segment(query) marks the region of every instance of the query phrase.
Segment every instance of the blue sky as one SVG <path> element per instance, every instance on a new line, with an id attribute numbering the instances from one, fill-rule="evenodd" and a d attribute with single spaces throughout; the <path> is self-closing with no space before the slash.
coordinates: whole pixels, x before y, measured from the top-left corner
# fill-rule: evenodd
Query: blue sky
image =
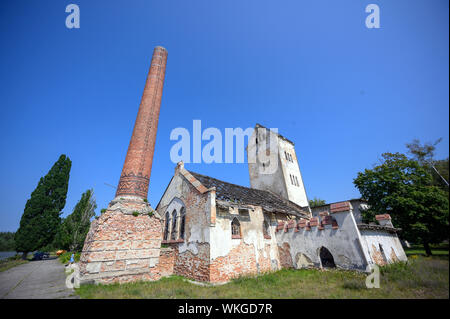
<path id="1" fill-rule="evenodd" d="M 255 123 L 278 128 L 281 134 L 294 141 L 308 196 L 322 198 L 329 202 L 359 197 L 352 181 L 358 172 L 375 164 L 383 152 L 406 152 L 405 144 L 415 138 L 428 142 L 443 137 L 436 158 L 448 157 L 449 149 L 449 82 L 448 1 L 431 0 L 359 1 L 298 1 L 253 0 L 155 1 L 16 1 L 9 0 L 0 2 L 0 150 L 0 195 L 0 231 L 16 231 L 26 202 L 41 176 L 45 175 L 61 154 L 67 154 L 73 162 L 64 216 L 70 213 L 86 188 L 94 188 L 99 210 L 114 198 L 115 189 L 104 184 L 117 184 L 136 117 L 154 46 L 163 45 L 169 53 L 148 201 L 155 207 L 175 170 L 168 153 L 175 142 L 168 139 L 174 127 L 184 127 L 192 131 L 192 120 L 201 119 L 203 128 L 253 127 Z M 249 187 L 247 164 L 185 164 L 188 169 Z M 367 15 L 364 8 L 371 3 L 379 4 L 381 13 L 381 29 L 367 29 L 364 22 Z M 70 2 L 79 5 L 81 13 L 81 29 L 67 29 L 65 8 Z"/>

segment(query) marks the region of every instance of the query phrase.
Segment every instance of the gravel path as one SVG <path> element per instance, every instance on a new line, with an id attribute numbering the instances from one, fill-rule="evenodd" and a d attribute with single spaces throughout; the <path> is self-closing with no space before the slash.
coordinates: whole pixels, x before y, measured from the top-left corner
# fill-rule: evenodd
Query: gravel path
<path id="1" fill-rule="evenodd" d="M 61 264 L 58 259 L 45 259 L 47 260 L 34 261 L 14 267 L 10 269 L 0 273 L 0 299 L 44 299 L 79 298 L 75 293 L 73 289 L 68 289 L 65 284 L 66 276 L 64 270 L 64 265 Z"/>

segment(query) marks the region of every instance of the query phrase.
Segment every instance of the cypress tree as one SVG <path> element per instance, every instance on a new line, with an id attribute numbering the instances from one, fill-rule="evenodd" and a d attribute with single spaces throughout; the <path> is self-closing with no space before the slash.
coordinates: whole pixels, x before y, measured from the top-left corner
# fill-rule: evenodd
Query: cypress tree
<path id="1" fill-rule="evenodd" d="M 65 155 L 61 155 L 58 160 L 49 171 L 46 176 L 41 178 L 36 188 L 32 193 L 25 206 L 24 212 L 21 218 L 20 225 L 15 235 L 15 239 L 16 251 L 23 252 L 23 258 L 26 258 L 27 253 L 43 247 L 49 244 L 53 241 L 61 221 L 60 217 L 61 211 L 65 206 L 68 187 L 70 168 L 71 170 L 71 160 Z"/>

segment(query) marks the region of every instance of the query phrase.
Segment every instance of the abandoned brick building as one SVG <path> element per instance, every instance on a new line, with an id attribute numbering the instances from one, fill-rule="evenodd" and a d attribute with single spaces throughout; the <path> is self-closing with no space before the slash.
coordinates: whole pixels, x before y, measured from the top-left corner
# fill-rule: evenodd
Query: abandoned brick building
<path id="1" fill-rule="evenodd" d="M 373 264 L 381 265 L 407 259 L 396 233 L 398 229 L 392 226 L 389 215 L 377 215 L 378 224 L 363 224 L 360 211 L 368 205 L 363 200 L 352 200 L 320 206 L 310 210 L 293 143 L 280 135 L 257 125 L 253 134 L 276 134 L 278 153 L 278 170 L 266 175 L 263 183 L 257 172 L 259 164 L 249 164 L 251 188 L 236 185 L 186 170 L 182 161 L 175 167 L 175 172 L 156 209 L 163 219 L 163 242 L 173 259 L 173 273 L 200 281 L 223 282 L 244 274 L 256 274 L 283 268 L 328 267 L 362 270 Z M 291 193 L 297 203 L 282 195 Z M 248 150 L 255 146 L 249 143 Z M 266 137 L 259 136 L 260 140 Z"/>
<path id="2" fill-rule="evenodd" d="M 96 282 L 105 283 L 144 280 L 157 280 L 164 276 L 176 274 L 198 281 L 217 283 L 224 282 L 241 275 L 257 274 L 284 268 L 323 267 L 336 267 L 363 271 L 375 264 L 381 265 L 407 259 L 397 235 L 398 229 L 394 228 L 387 214 L 377 216 L 378 223 L 362 224 L 361 212 L 367 205 L 363 200 L 349 200 L 310 209 L 293 142 L 277 133 L 257 124 L 247 146 L 251 188 L 232 184 L 187 170 L 182 162 L 177 164 L 173 175 L 155 210 L 150 207 L 147 198 L 168 51 L 161 47 L 156 47 L 153 54 L 150 69 L 115 197 L 101 216 L 92 222 L 84 245 L 79 264 L 80 282 Z"/>

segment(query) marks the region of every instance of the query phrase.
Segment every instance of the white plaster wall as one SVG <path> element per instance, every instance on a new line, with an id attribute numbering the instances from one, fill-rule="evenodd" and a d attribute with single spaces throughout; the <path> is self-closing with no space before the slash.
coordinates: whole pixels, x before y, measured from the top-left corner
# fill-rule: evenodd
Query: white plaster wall
<path id="1" fill-rule="evenodd" d="M 275 193 L 284 198 L 288 198 L 286 186 L 279 156 L 277 158 L 276 169 L 268 175 L 269 169 L 262 167 L 262 164 L 258 162 L 254 163 L 248 163 L 251 188 L 270 191 Z M 247 147 L 247 154 L 256 154 L 256 150 L 259 152 L 265 152 L 261 146 L 261 141 L 266 140 L 266 136 L 270 132 L 264 129 L 260 129 L 254 131 Z M 255 142 L 254 134 L 258 134 L 257 138 L 259 142 L 258 146 Z M 278 140 L 277 135 L 274 140 Z"/>
<path id="2" fill-rule="evenodd" d="M 237 208 L 226 211 L 223 209 L 217 209 L 216 222 L 215 227 L 211 227 L 210 238 L 211 249 L 210 254 L 211 260 L 228 255 L 233 248 L 239 245 L 242 241 L 248 245 L 253 245 L 256 259 L 257 261 L 261 252 L 264 258 L 269 258 L 272 260 L 278 260 L 278 253 L 275 234 L 276 221 L 267 219 L 269 226 L 269 232 L 271 239 L 264 239 L 263 229 L 264 215 L 260 207 L 254 207 L 254 210 L 249 209 L 248 214 L 239 214 Z M 234 217 L 238 218 L 241 226 L 241 231 L 242 239 L 232 239 L 231 230 L 231 223 Z M 270 244 L 270 256 L 267 256 L 264 249 L 266 244 Z"/>
<path id="3" fill-rule="evenodd" d="M 364 202 L 357 200 L 353 200 L 349 202 L 351 202 L 353 209 L 353 214 L 357 224 L 359 224 L 363 223 L 361 211 L 366 209 L 368 208 L 368 204 Z"/>
<path id="4" fill-rule="evenodd" d="M 383 248 L 385 257 L 388 263 L 394 262 L 391 257 L 391 249 L 393 249 L 397 258 L 401 261 L 407 261 L 407 257 L 402 246 L 400 241 L 398 237 L 395 233 L 390 233 L 385 231 L 365 230 L 360 230 L 363 244 L 365 250 L 370 256 L 370 262 L 373 263 L 372 254 L 373 249 L 371 245 L 374 245 L 378 251 L 379 249 L 379 244 L 381 244 Z"/>
<path id="5" fill-rule="evenodd" d="M 282 170 L 289 200 L 303 207 L 309 206 L 309 204 L 299 165 L 297 156 L 295 150 L 294 145 L 283 139 L 278 138 L 279 148 L 279 156 Z M 299 186 L 291 184 L 290 174 L 297 177 L 298 182 Z M 285 156 L 285 152 L 289 153 L 292 157 L 292 162 L 287 160 Z"/>
<path id="6" fill-rule="evenodd" d="M 367 263 L 367 259 L 361 246 L 358 231 L 351 212 L 341 212 L 332 214 L 337 221 L 339 228 L 335 230 L 331 228 L 331 225 L 325 225 L 325 230 L 319 230 L 317 226 L 313 227 L 309 231 L 301 227 L 297 233 L 293 229 L 289 229 L 288 232 L 280 231 L 276 235 L 279 246 L 286 242 L 290 245 L 290 253 L 295 267 L 297 267 L 297 259 L 300 253 L 306 255 L 314 264 L 317 268 L 321 266 L 319 251 L 322 246 L 328 249 L 333 256 L 336 266 L 341 268 L 365 270 Z"/>

